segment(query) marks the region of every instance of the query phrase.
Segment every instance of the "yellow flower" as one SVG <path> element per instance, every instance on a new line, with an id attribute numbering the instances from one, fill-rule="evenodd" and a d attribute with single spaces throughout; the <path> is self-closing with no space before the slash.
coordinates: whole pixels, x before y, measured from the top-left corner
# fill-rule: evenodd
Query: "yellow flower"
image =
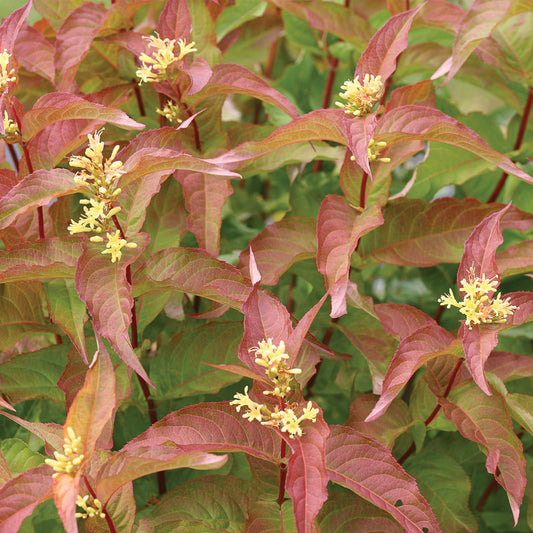
<path id="1" fill-rule="evenodd" d="M 464 292 L 464 299 L 461 301 L 457 301 L 450 288 L 449 294 L 442 295 L 438 300 L 439 304 L 449 308 L 453 306 L 458 308 L 460 312 L 466 316 L 465 324 L 471 330 L 473 325 L 488 323 L 503 323 L 519 308 L 511 304 L 509 298 L 501 300 L 501 293 L 494 297 L 495 291 L 499 283 L 497 276 L 487 279 L 483 273 L 481 278 L 476 276 L 474 266 L 469 269 L 468 279 L 461 280 L 461 285 L 460 292 Z"/>
<path id="2" fill-rule="evenodd" d="M 379 152 L 388 145 L 383 141 L 375 142 L 373 137 L 369 142 L 367 150 L 368 150 L 368 157 L 370 162 L 379 161 L 384 163 L 388 163 L 392 160 L 387 157 L 379 157 Z"/>
<path id="3" fill-rule="evenodd" d="M 179 117 L 180 115 L 180 110 L 178 105 L 173 102 L 169 100 L 165 105 L 162 110 L 158 108 L 156 111 L 158 114 L 164 117 L 170 122 L 179 124 L 183 122 Z"/>
<path id="4" fill-rule="evenodd" d="M 176 40 L 172 39 L 161 39 L 158 35 L 154 36 L 144 36 L 143 38 L 148 41 L 148 46 L 156 50 L 150 55 L 143 52 L 139 57 L 142 66 L 137 70 L 136 74 L 140 79 L 139 85 L 143 82 L 152 82 L 161 81 L 167 79 L 167 68 L 173 63 L 181 60 L 189 53 L 196 51 L 194 41 L 187 45 L 184 40 L 180 39 L 177 42 L 179 49 L 179 55 L 175 55 Z"/>
<path id="5" fill-rule="evenodd" d="M 11 57 L 12 57 L 10 53 L 5 49 L 0 55 L 0 93 L 4 92 L 9 82 L 15 82 L 17 78 L 15 75 L 15 68 L 8 69 Z"/>
<path id="6" fill-rule="evenodd" d="M 45 459 L 45 463 L 52 467 L 55 472 L 52 477 L 55 477 L 61 473 L 65 473 L 74 476 L 79 468 L 82 461 L 83 461 L 84 455 L 80 453 L 82 450 L 81 441 L 81 437 L 77 437 L 71 427 L 67 427 L 67 434 L 64 439 L 63 449 L 64 453 L 54 452 L 55 459 Z"/>
<path id="7" fill-rule="evenodd" d="M 357 117 L 366 115 L 370 113 L 383 94 L 384 90 L 384 86 L 381 80 L 381 76 L 377 76 L 365 74 L 362 85 L 359 81 L 359 76 L 356 76 L 354 80 L 347 80 L 341 87 L 345 92 L 339 93 L 339 96 L 346 101 L 346 103 L 336 102 L 337 106 L 343 108 L 347 114 L 351 114 Z"/>
<path id="8" fill-rule="evenodd" d="M 85 519 L 90 518 L 97 516 L 101 518 L 105 518 L 107 516 L 103 512 L 103 507 L 101 502 L 97 499 L 92 499 L 92 503 L 88 504 L 89 495 L 82 497 L 78 495 L 76 501 L 76 505 L 82 508 L 84 511 L 83 513 L 79 512 L 75 513 L 76 518 L 81 518 Z"/>
<path id="9" fill-rule="evenodd" d="M 130 248 L 136 248 L 138 244 L 134 243 L 129 243 L 124 239 L 121 238 L 119 229 L 113 233 L 107 233 L 106 236 L 107 238 L 106 249 L 101 252 L 103 254 L 111 254 L 111 260 L 114 264 L 116 261 L 121 259 L 122 255 L 121 249 L 125 247 Z"/>
<path id="10" fill-rule="evenodd" d="M 20 132 L 17 123 L 9 118 L 8 111 L 4 110 L 3 124 L 4 128 L 4 140 L 9 144 L 13 144 L 18 142 L 20 138 Z"/>

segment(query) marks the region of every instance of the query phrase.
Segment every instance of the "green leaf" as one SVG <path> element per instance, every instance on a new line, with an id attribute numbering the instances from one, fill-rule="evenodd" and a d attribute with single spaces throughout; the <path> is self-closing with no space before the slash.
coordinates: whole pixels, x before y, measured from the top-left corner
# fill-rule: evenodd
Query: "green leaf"
<path id="1" fill-rule="evenodd" d="M 10 470 L 14 474 L 19 474 L 42 465 L 44 461 L 44 457 L 39 453 L 32 450 L 26 442 L 16 438 L 9 438 L 1 440 L 0 444 L 0 449 L 6 460 Z"/>
<path id="2" fill-rule="evenodd" d="M 405 467 L 417 480 L 420 490 L 429 502 L 442 530 L 457 533 L 472 533 L 478 530 L 477 521 L 468 507 L 471 488 L 471 483 L 470 479 L 464 470 L 452 457 L 442 454 L 436 454 L 428 452 L 423 452 L 411 456 L 406 462 Z"/>
<path id="3" fill-rule="evenodd" d="M 262 16 L 266 10 L 267 4 L 264 0 L 237 0 L 234 5 L 232 5 L 224 10 L 216 21 L 216 28 L 218 41 L 219 41 L 230 32 L 241 26 L 246 22 Z"/>

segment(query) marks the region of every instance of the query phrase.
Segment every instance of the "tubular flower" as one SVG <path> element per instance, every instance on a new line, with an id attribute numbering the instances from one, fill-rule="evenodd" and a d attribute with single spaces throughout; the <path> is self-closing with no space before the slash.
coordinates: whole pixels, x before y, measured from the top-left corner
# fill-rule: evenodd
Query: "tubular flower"
<path id="1" fill-rule="evenodd" d="M 162 110 L 158 108 L 156 111 L 158 114 L 166 118 L 170 123 L 174 123 L 179 124 L 183 122 L 179 117 L 180 115 L 180 110 L 178 105 L 173 102 L 169 100 L 165 105 Z"/>
<path id="2" fill-rule="evenodd" d="M 277 405 L 273 412 L 263 404 L 257 403 L 248 397 L 248 387 L 245 387 L 244 394 L 236 393 L 229 405 L 236 405 L 238 413 L 243 406 L 247 410 L 242 416 L 250 421 L 257 420 L 263 425 L 275 426 L 283 432 L 287 432 L 290 438 L 303 435 L 300 423 L 304 420 L 310 420 L 315 422 L 319 410 L 312 407 L 312 403 L 308 402 L 307 407 L 303 407 L 303 415 L 297 416 L 295 412 L 299 407 L 298 403 L 292 403 L 287 408 L 281 409 Z M 283 399 L 292 389 L 291 384 L 295 374 L 301 373 L 301 368 L 288 369 L 285 362 L 289 357 L 285 352 L 285 345 L 282 340 L 278 346 L 273 344 L 272 339 L 260 341 L 258 347 L 251 348 L 249 352 L 255 352 L 256 356 L 255 362 L 265 368 L 265 372 L 272 385 L 272 390 L 262 391 L 266 395 L 272 395 L 280 398 L 279 402 L 284 405 Z"/>
<path id="3" fill-rule="evenodd" d="M 68 163 L 73 167 L 83 169 L 75 174 L 74 181 L 85 188 L 91 197 L 79 200 L 84 210 L 78 221 L 71 220 L 68 230 L 72 235 L 77 233 L 94 232 L 98 234 L 106 232 L 107 240 L 106 249 L 101 253 L 106 254 L 110 253 L 113 263 L 122 256 L 121 249 L 125 246 L 129 248 L 136 248 L 136 243 L 129 243 L 124 239 L 120 237 L 120 231 L 109 233 L 110 219 L 121 211 L 120 206 L 113 206 L 121 190 L 117 185 L 118 179 L 124 174 L 123 163 L 115 160 L 120 146 L 115 146 L 109 158 L 105 160 L 103 154 L 104 144 L 100 139 L 102 130 L 88 135 L 89 144 L 84 156 L 72 156 Z M 89 239 L 93 242 L 104 242 L 103 238 L 97 234 Z"/>
<path id="4" fill-rule="evenodd" d="M 20 131 L 17 123 L 9 118 L 8 112 L 4 109 L 3 123 L 4 131 L 4 135 L 3 139 L 9 144 L 14 144 L 20 141 Z"/>
<path id="5" fill-rule="evenodd" d="M 52 467 L 55 472 L 53 478 L 62 473 L 65 473 L 74 476 L 79 468 L 82 461 L 83 461 L 84 455 L 80 453 L 82 449 L 81 442 L 81 437 L 76 437 L 74 431 L 71 427 L 67 427 L 67 434 L 64 439 L 63 449 L 64 453 L 54 452 L 55 459 L 45 459 L 45 463 Z"/>
<path id="6" fill-rule="evenodd" d="M 370 162 L 377 161 L 388 163 L 392 160 L 387 157 L 379 157 L 379 152 L 388 145 L 386 142 L 382 141 L 375 142 L 373 138 L 369 141 L 368 148 L 368 156 Z"/>
<path id="7" fill-rule="evenodd" d="M 510 317 L 518 307 L 511 304 L 509 298 L 502 300 L 500 292 L 494 298 L 494 294 L 499 283 L 497 276 L 487 279 L 484 273 L 481 278 L 476 276 L 474 268 L 470 267 L 468 279 L 461 280 L 461 285 L 460 292 L 464 293 L 463 300 L 458 302 L 450 289 L 448 294 L 442 295 L 438 300 L 439 304 L 449 308 L 452 306 L 457 307 L 462 314 L 466 317 L 465 323 L 468 328 L 472 330 L 472 324 L 491 323 L 504 323 L 509 315 Z"/>
<path id="8" fill-rule="evenodd" d="M 366 115 L 370 113 L 383 94 L 384 90 L 384 86 L 381 80 L 381 76 L 377 76 L 365 74 L 362 85 L 359 81 L 359 76 L 356 76 L 354 80 L 347 80 L 341 87 L 345 92 L 339 93 L 339 96 L 347 102 L 336 102 L 336 105 L 344 109 L 346 114 L 351 114 L 357 117 Z"/>
<path id="9" fill-rule="evenodd" d="M 104 518 L 107 516 L 103 512 L 103 506 L 101 502 L 96 498 L 92 500 L 92 503 L 88 504 L 89 496 L 88 494 L 83 497 L 77 495 L 76 505 L 82 508 L 84 512 L 79 512 L 75 513 L 76 518 L 82 518 L 84 519 L 96 517 Z"/>
<path id="10" fill-rule="evenodd" d="M 5 49 L 0 55 L 0 93 L 3 93 L 6 89 L 7 85 L 11 82 L 15 82 L 17 79 L 14 68 L 8 69 L 11 57 L 12 57 L 10 53 Z"/>
<path id="11" fill-rule="evenodd" d="M 156 50 L 150 55 L 143 53 L 138 57 L 142 64 L 136 73 L 140 80 L 139 85 L 143 82 L 155 82 L 167 79 L 167 68 L 173 63 L 177 61 L 181 61 L 187 54 L 196 51 L 194 41 L 187 45 L 183 39 L 176 40 L 172 39 L 162 39 L 158 35 L 154 36 L 144 36 L 143 38 L 148 41 L 148 46 Z M 178 56 L 175 53 L 175 49 L 177 43 L 179 50 Z"/>

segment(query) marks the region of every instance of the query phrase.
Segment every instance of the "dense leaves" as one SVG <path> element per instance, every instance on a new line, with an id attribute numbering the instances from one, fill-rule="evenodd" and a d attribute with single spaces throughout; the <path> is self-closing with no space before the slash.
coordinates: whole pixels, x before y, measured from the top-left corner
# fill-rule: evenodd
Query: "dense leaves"
<path id="1" fill-rule="evenodd" d="M 13 0 L 0 7 L 0 438 L 0 533 L 39 531 L 142 533 L 227 531 L 234 533 L 472 532 L 529 531 L 533 523 L 532 456 L 533 192 L 531 111 L 533 107 L 532 1 L 378 0 L 179 0 L 157 1 Z"/>

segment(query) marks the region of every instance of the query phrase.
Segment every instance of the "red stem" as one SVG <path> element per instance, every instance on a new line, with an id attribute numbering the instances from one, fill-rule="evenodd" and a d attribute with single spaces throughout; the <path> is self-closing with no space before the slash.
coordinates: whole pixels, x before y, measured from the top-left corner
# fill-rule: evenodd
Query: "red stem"
<path id="1" fill-rule="evenodd" d="M 270 78 L 271 76 L 276 55 L 277 50 L 278 38 L 271 45 L 269 51 L 267 62 L 264 73 L 265 77 Z M 257 100 L 255 107 L 254 115 L 253 120 L 253 124 L 258 124 L 262 107 L 262 102 Z"/>
<path id="2" fill-rule="evenodd" d="M 142 116 L 146 116 L 145 106 L 143 101 L 142 96 L 138 83 L 134 82 L 133 89 L 134 87 L 134 91 L 138 105 L 140 114 Z"/>
<path id="3" fill-rule="evenodd" d="M 102 502 L 102 511 L 105 515 L 105 519 L 107 523 L 110 533 L 118 533 L 113 521 L 109 513 L 106 509 L 107 502 Z M 96 494 L 90 484 L 86 476 L 84 474 L 83 477 L 86 486 L 93 499 L 98 499 Z"/>
<path id="4" fill-rule="evenodd" d="M 519 129 L 518 135 L 514 146 L 514 150 L 518 150 L 521 146 L 526 129 L 527 125 L 533 102 L 533 87 L 529 87 L 528 98 L 525 106 L 524 111 Z M 508 177 L 508 173 L 504 172 L 501 177 L 493 192 L 488 200 L 488 204 L 489 203 L 495 202 L 497 198 L 504 186 Z"/>
<path id="5" fill-rule="evenodd" d="M 452 372 L 451 376 L 445 391 L 442 398 L 447 398 L 451 390 L 456 377 L 462 365 L 463 360 L 459 359 L 455 367 Z M 426 427 L 434 420 L 442 407 L 443 406 L 439 403 L 425 421 L 424 423 Z M 402 465 L 408 457 L 415 451 L 416 447 L 414 443 L 412 443 L 408 450 L 404 454 L 398 461 Z"/>
<path id="6" fill-rule="evenodd" d="M 38 213 L 39 239 L 45 239 L 44 224 L 44 216 L 43 207 L 39 206 L 37 211 Z M 25 143 L 21 143 L 21 145 L 28 168 L 29 175 L 30 173 L 31 175 L 34 171 L 29 152 Z"/>
<path id="7" fill-rule="evenodd" d="M 361 184 L 360 193 L 360 206 L 363 210 L 364 209 L 366 201 L 366 189 L 368 178 L 368 174 L 365 172 L 363 175 Z"/>
<path id="8" fill-rule="evenodd" d="M 19 171 L 19 160 L 18 155 L 15 150 L 12 144 L 7 144 L 7 147 L 11 157 L 12 158 L 15 165 L 15 169 L 18 174 Z"/>

